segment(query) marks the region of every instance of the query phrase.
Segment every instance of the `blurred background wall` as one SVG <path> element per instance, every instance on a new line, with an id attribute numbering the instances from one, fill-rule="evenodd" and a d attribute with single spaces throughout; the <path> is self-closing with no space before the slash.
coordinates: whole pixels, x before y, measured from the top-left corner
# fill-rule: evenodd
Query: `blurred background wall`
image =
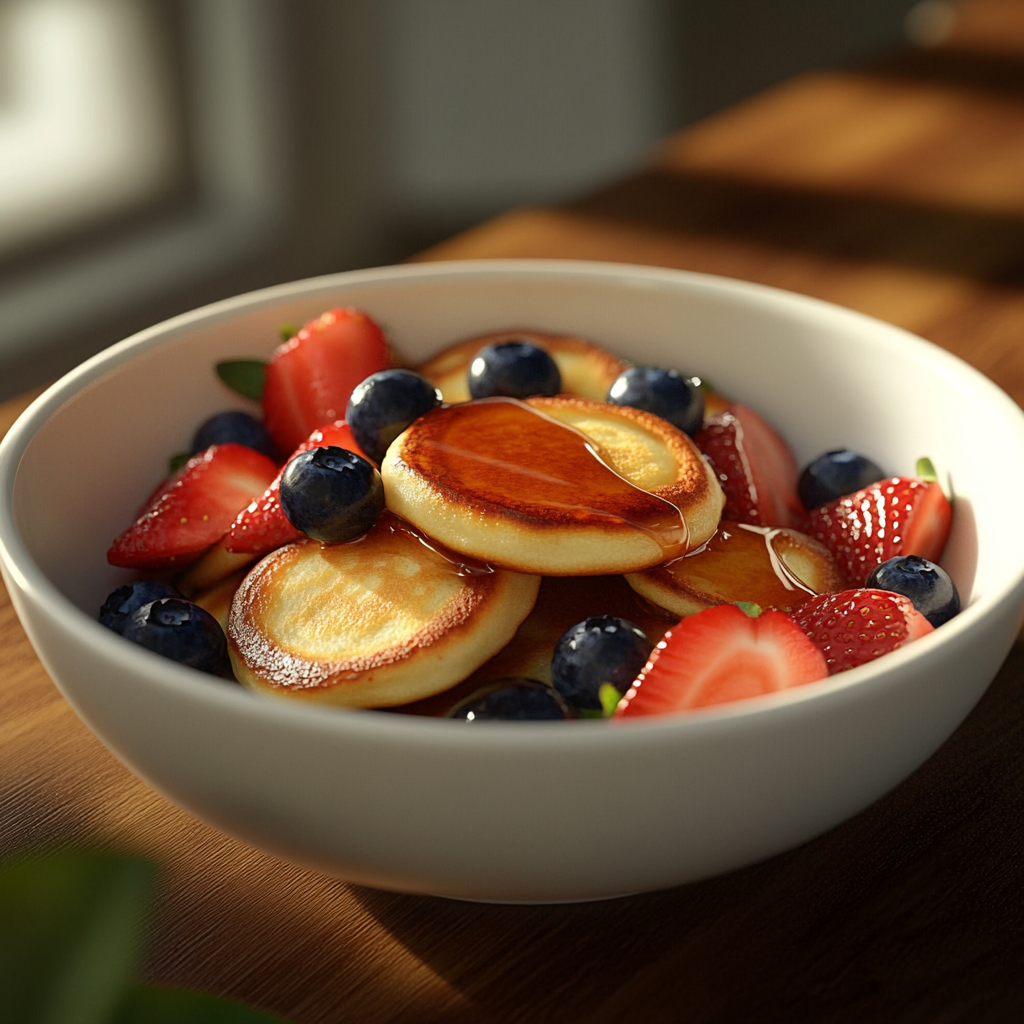
<path id="1" fill-rule="evenodd" d="M 924 42 L 948 7 L 936 0 L 617 0 L 0 0 L 0 398 L 53 379 L 88 355 L 150 323 L 215 299 L 279 281 L 399 260 L 465 227 L 517 204 L 557 203 L 628 171 L 662 135 L 801 71 L 865 59 L 902 44 L 907 26 Z"/>

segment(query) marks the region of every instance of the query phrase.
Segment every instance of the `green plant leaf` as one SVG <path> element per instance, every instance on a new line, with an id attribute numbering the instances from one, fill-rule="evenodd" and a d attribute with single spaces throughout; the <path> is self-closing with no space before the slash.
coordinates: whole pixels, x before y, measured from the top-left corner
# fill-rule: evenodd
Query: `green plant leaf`
<path id="1" fill-rule="evenodd" d="M 757 603 L 751 602 L 735 602 L 736 606 L 747 615 L 752 618 L 757 618 L 762 614 L 763 610 Z"/>
<path id="2" fill-rule="evenodd" d="M 233 360 L 216 363 L 216 371 L 221 380 L 232 389 L 245 397 L 259 401 L 262 397 L 265 380 L 266 363 L 258 360 Z"/>
<path id="3" fill-rule="evenodd" d="M 623 695 L 611 684 L 606 682 L 601 684 L 598 691 L 598 698 L 602 706 L 604 717 L 612 717 L 615 712 Z"/>
<path id="4" fill-rule="evenodd" d="M 141 932 L 156 873 L 153 866 L 141 860 L 87 853 L 28 856 L 0 865 L 0 1020 L 31 1024 L 107 1024 L 139 964 Z"/>
<path id="5" fill-rule="evenodd" d="M 130 988 L 110 1024 L 283 1024 L 284 1018 L 228 1000 L 208 995 L 159 986 L 137 985 Z"/>
<path id="6" fill-rule="evenodd" d="M 182 452 L 176 454 L 169 459 L 168 465 L 169 473 L 172 475 L 176 474 L 191 458 L 191 453 L 187 452 Z"/>
<path id="7" fill-rule="evenodd" d="M 927 482 L 937 482 L 938 478 L 933 464 L 929 457 L 920 457 L 917 461 L 915 474 L 918 478 Z"/>
<path id="8" fill-rule="evenodd" d="M 293 324 L 282 324 L 279 328 L 279 335 L 282 341 L 287 342 L 299 332 L 300 328 Z"/>

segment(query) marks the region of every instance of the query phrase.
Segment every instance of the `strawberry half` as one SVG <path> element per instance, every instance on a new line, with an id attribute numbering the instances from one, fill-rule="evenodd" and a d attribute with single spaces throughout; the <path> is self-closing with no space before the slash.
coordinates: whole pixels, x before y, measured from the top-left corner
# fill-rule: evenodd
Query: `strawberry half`
<path id="1" fill-rule="evenodd" d="M 693 439 L 714 468 L 726 497 L 723 518 L 752 525 L 778 527 L 795 527 L 804 511 L 797 494 L 798 467 L 786 442 L 754 411 L 740 404 L 731 404 L 727 410 L 705 420 L 705 425 Z"/>
<path id="2" fill-rule="evenodd" d="M 809 598 L 792 616 L 799 627 L 823 654 L 830 674 L 857 667 L 933 631 L 934 627 L 914 607 L 909 599 L 893 592 L 873 589 L 854 589 Z"/>
<path id="3" fill-rule="evenodd" d="M 754 619 L 735 605 L 718 605 L 686 618 L 664 636 L 646 666 L 618 706 L 617 715 L 628 717 L 676 712 L 763 695 L 826 678 L 828 674 L 824 656 L 788 615 L 768 610 Z"/>
<path id="4" fill-rule="evenodd" d="M 281 477 L 289 461 L 302 452 L 320 447 L 334 446 L 346 449 L 365 458 L 344 421 L 340 420 L 315 430 L 292 454 L 264 492 L 239 513 L 226 535 L 224 545 L 229 552 L 261 555 L 299 539 L 304 535 L 290 523 L 281 507 L 279 497 Z"/>
<path id="5" fill-rule="evenodd" d="M 352 389 L 369 375 L 386 368 L 389 362 L 386 340 L 381 329 L 369 316 L 356 309 L 332 309 L 307 324 L 292 338 L 276 350 L 267 366 L 262 398 L 265 425 L 280 452 L 293 451 L 317 427 L 343 417 Z"/>
<path id="6" fill-rule="evenodd" d="M 154 570 L 182 567 L 194 560 L 224 535 L 240 511 L 265 489 L 278 473 L 276 464 L 266 456 L 242 445 L 230 443 L 212 446 L 191 458 L 181 470 L 155 493 L 134 524 L 115 540 L 107 555 L 108 561 L 117 566 Z"/>
<path id="7" fill-rule="evenodd" d="M 952 509 L 938 482 L 908 477 L 893 477 L 878 482 L 809 513 L 801 530 L 824 544 L 852 583 L 862 584 L 881 563 L 893 557 L 915 555 L 938 562 L 951 529 Z"/>

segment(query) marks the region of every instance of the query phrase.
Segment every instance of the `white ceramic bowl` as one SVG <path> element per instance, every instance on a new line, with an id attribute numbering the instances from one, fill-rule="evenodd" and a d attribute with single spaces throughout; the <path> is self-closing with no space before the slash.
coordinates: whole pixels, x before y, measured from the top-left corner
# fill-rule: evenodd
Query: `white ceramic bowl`
<path id="1" fill-rule="evenodd" d="M 1024 473 L 1024 415 L 1002 391 L 956 358 L 892 326 L 814 300 L 738 282 L 651 268 L 547 261 L 492 261 L 385 268 L 290 284 L 209 306 L 140 333 L 93 358 L 47 391 L 19 420 L 0 449 L 0 554 L 13 602 L 46 668 L 85 722 L 130 769 L 202 820 L 276 854 L 370 886 L 487 900 L 579 900 L 672 886 L 753 862 L 809 839 L 865 807 L 920 765 L 967 715 L 997 671 L 1019 628 L 1024 591 Z M 758 409 L 793 443 L 799 462 L 843 444 L 870 454 L 892 473 L 912 473 L 916 457 L 927 453 L 952 480 L 959 499 L 946 562 L 968 604 L 959 617 L 913 645 L 857 670 L 783 694 L 685 715 L 622 723 L 466 723 L 291 706 L 256 698 L 125 642 L 95 622 L 96 609 L 125 574 L 106 566 L 105 549 L 158 479 L 168 454 L 185 448 L 197 423 L 230 403 L 212 368 L 222 358 L 267 356 L 282 322 L 301 322 L 336 304 L 362 307 L 383 323 L 402 352 L 419 359 L 458 339 L 510 326 L 581 334 L 631 358 L 705 375 L 722 391 Z"/>

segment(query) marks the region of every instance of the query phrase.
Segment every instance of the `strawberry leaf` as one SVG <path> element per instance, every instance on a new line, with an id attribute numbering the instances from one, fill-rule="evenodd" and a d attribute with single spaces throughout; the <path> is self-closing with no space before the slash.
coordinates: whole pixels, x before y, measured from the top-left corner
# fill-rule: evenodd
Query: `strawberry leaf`
<path id="1" fill-rule="evenodd" d="M 915 474 L 917 478 L 929 483 L 933 483 L 938 481 L 937 473 L 929 457 L 920 457 L 917 461 Z"/>
<path id="2" fill-rule="evenodd" d="M 735 602 L 736 606 L 747 615 L 751 618 L 757 618 L 762 614 L 763 610 L 757 603 L 751 602 Z"/>
<path id="3" fill-rule="evenodd" d="M 187 452 L 182 452 L 174 455 L 169 459 L 168 465 L 169 473 L 172 475 L 178 472 L 191 458 L 191 454 Z"/>
<path id="4" fill-rule="evenodd" d="M 605 682 L 599 687 L 598 694 L 598 698 L 602 706 L 603 713 L 603 717 L 611 717 L 615 712 L 621 700 L 622 695 L 612 684 Z"/>
<path id="5" fill-rule="evenodd" d="M 217 374 L 226 385 L 245 397 L 259 401 L 262 397 L 266 372 L 266 363 L 258 360 L 233 360 L 217 363 L 216 368 Z"/>
<path id="6" fill-rule="evenodd" d="M 282 341 L 287 342 L 293 337 L 298 334 L 300 328 L 295 324 L 281 324 L 279 328 L 279 335 Z"/>

